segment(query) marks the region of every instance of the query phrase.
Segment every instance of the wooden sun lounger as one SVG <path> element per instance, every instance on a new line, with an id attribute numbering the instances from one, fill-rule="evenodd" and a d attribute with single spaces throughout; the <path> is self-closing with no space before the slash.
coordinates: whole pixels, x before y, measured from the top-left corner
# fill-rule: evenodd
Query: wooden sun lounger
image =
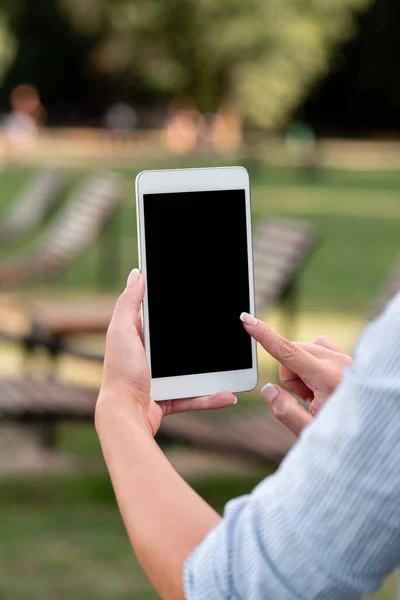
<path id="1" fill-rule="evenodd" d="M 254 259 L 256 313 L 261 314 L 275 302 L 286 303 L 293 303 L 302 270 L 309 255 L 316 246 L 317 240 L 314 229 L 309 223 L 297 220 L 285 218 L 266 218 L 257 229 L 254 239 L 253 247 Z"/>
<path id="2" fill-rule="evenodd" d="M 274 419 L 266 409 L 257 413 L 235 415 L 228 409 L 219 413 L 210 413 L 206 419 L 204 412 L 201 416 L 195 413 L 190 413 L 170 416 L 164 419 L 160 432 L 160 438 L 165 441 L 178 440 L 200 448 L 242 456 L 257 461 L 274 461 L 282 459 L 295 441 L 295 437 L 282 425 Z M 67 386 L 52 381 L 16 380 L 0 380 L 0 422 L 14 422 L 53 426 L 60 422 L 70 421 L 77 422 L 93 422 L 97 391 Z"/>
<path id="3" fill-rule="evenodd" d="M 20 258 L 0 262 L 0 287 L 8 289 L 19 285 L 36 281 L 49 279 L 62 271 L 87 248 L 99 232 L 116 208 L 122 197 L 123 185 L 121 177 L 114 173 L 108 173 L 92 176 L 75 194 L 70 201 L 66 204 L 46 231 L 38 246 L 30 253 Z"/>
<path id="4" fill-rule="evenodd" d="M 11 207 L 9 212 L 3 217 L 0 223 L 0 248 L 4 248 L 16 241 L 20 239 L 35 228 L 44 221 L 56 199 L 64 182 L 64 176 L 60 171 L 54 170 L 45 170 L 38 173 L 29 181 Z"/>

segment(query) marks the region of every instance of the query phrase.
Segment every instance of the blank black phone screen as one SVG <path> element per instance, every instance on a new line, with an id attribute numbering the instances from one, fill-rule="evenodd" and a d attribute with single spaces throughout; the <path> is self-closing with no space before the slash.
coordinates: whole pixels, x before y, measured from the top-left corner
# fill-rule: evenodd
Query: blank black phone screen
<path id="1" fill-rule="evenodd" d="M 245 193 L 244 189 L 194 192 L 145 194 L 143 199 L 146 255 L 150 345 L 152 378 L 157 378 L 238 370 L 252 368 L 251 342 L 239 318 L 242 312 L 249 312 L 250 305 Z"/>

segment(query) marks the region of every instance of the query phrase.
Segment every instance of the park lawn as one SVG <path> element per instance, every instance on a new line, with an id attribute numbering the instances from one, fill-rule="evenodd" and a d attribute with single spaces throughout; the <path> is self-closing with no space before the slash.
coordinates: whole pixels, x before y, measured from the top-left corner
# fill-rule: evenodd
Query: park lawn
<path id="1" fill-rule="evenodd" d="M 299 328 L 301 338 L 310 339 L 317 333 L 328 332 L 348 348 L 355 338 L 399 250 L 400 208 L 400 173 L 331 171 L 309 174 L 295 170 L 251 164 L 253 213 L 255 226 L 265 214 L 280 214 L 302 218 L 315 225 L 321 244 L 305 270 L 301 290 Z M 0 488 L 0 598 L 7 600 L 65 599 L 122 600 L 133 597 L 138 600 L 156 598 L 131 553 L 107 478 L 77 477 L 2 481 Z M 114 293 L 121 288 L 130 269 L 137 264 L 136 235 L 133 183 L 136 172 L 143 168 L 177 166 L 177 161 L 162 163 L 140 164 L 130 171 L 123 171 L 131 182 L 127 189 L 126 200 L 105 239 L 118 232 L 120 258 L 109 255 L 108 274 L 99 280 L 99 242 L 90 248 L 81 259 L 49 285 L 26 289 L 26 293 L 57 294 L 63 296 L 90 294 L 106 288 Z M 250 491 L 256 482 L 253 478 L 234 480 L 227 478 L 220 482 L 212 479 L 196 483 L 204 496 L 220 510 L 228 498 Z M 66 427 L 60 436 L 60 449 L 84 456 L 98 456 L 99 450 L 92 428 L 77 429 Z M 16 192 L 29 178 L 31 170 L 20 167 L 5 168 L 0 174 L 0 215 L 7 210 Z M 374 599 L 395 600 L 395 583 L 392 577 Z M 24 243 L 12 249 L 7 256 L 18 256 L 32 247 L 39 232 L 34 232 Z M 88 173 L 78 170 L 71 173 L 70 189 Z M 186 160 L 185 166 L 196 166 L 200 161 Z M 273 312 L 273 322 L 280 317 Z"/>
<path id="2" fill-rule="evenodd" d="M 88 477 L 64 477 L 1 480 L 0 500 L 0 598 L 7 600 L 71 600 L 129 600 L 154 600 L 158 597 L 152 589 L 133 555 L 118 512 L 110 484 L 106 476 Z M 195 481 L 194 485 L 202 496 L 220 511 L 230 498 L 250 492 L 260 478 L 242 476 L 238 478 L 227 477 Z M 395 600 L 395 580 L 393 576 L 385 584 L 382 590 L 374 596 L 374 600 Z"/>
<path id="3" fill-rule="evenodd" d="M 106 476 L 90 477 L 41 478 L 21 481 L 3 480 L 1 484 L 0 518 L 1 528 L 0 555 L 0 598 L 7 600 L 51 600 L 58 599 L 93 600 L 150 600 L 158 597 L 152 590 L 133 555 L 118 512 L 110 483 Z M 197 482 L 196 486 L 200 493 L 221 512 L 227 499 L 250 491 L 259 480 L 249 477 L 238 479 L 227 478 Z"/>
<path id="4" fill-rule="evenodd" d="M 129 600 L 152 600 L 158 597 L 154 592 L 132 554 L 116 505 L 110 484 L 106 476 L 91 477 L 34 478 L 22 481 L 14 480 L 2 480 L 1 487 L 0 518 L 1 528 L 0 555 L 0 598 L 7 600 L 52 600 L 57 597 L 61 600 Z M 254 477 L 237 478 L 225 477 L 217 479 L 200 480 L 194 483 L 197 490 L 220 512 L 230 498 L 250 491 L 259 480 Z M 374 600 L 395 600 L 395 581 L 393 577 L 386 582 L 381 592 L 374 596 Z"/>

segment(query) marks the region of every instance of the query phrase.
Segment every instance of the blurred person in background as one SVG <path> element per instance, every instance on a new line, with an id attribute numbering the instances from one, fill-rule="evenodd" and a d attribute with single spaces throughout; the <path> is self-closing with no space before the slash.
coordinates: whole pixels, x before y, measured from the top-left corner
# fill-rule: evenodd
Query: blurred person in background
<path id="1" fill-rule="evenodd" d="M 32 85 L 23 84 L 15 88 L 11 94 L 10 101 L 12 112 L 4 119 L 3 126 L 3 130 L 5 145 L 5 153 L 17 154 L 32 149 L 36 142 L 41 128 L 45 120 L 45 111 L 40 99 L 38 90 Z"/>
<path id="2" fill-rule="evenodd" d="M 366 329 L 356 350 L 354 361 L 325 337 L 312 344 L 292 343 L 246 312 L 240 316 L 246 330 L 281 364 L 281 378 L 287 389 L 270 384 L 263 387 L 262 395 L 277 416 L 298 434 L 305 430 L 276 473 L 259 484 L 250 495 L 229 501 L 222 518 L 179 476 L 153 440 L 163 417 L 175 412 L 226 407 L 236 403 L 231 393 L 221 393 L 209 398 L 184 399 L 157 403 L 150 399 L 150 374 L 141 336 L 140 309 L 145 286 L 143 277 L 136 268 L 129 276 L 127 286 L 117 303 L 108 333 L 102 385 L 96 408 L 96 425 L 119 505 L 132 545 L 143 568 L 160 595 L 164 600 L 260 599 L 355 600 L 375 590 L 400 561 L 400 294 L 395 298 L 384 314 Z M 310 413 L 299 406 L 291 393 L 311 402 Z M 210 329 L 218 330 L 218 315 L 210 315 Z"/>
<path id="3" fill-rule="evenodd" d="M 213 123 L 212 132 L 212 145 L 214 149 L 219 152 L 233 152 L 238 150 L 242 143 L 242 125 L 239 113 L 234 106 L 226 103 L 220 106 Z"/>
<path id="4" fill-rule="evenodd" d="M 104 121 L 106 126 L 114 135 L 118 139 L 124 139 L 136 129 L 138 118 L 135 110 L 131 105 L 124 102 L 119 102 L 110 106 L 106 113 Z"/>
<path id="5" fill-rule="evenodd" d="M 240 147 L 242 142 L 242 125 L 239 113 L 234 106 L 227 104 L 223 104 L 216 113 L 207 113 L 203 116 L 204 120 L 204 126 L 200 133 L 200 140 L 204 149 L 222 153 L 228 153 L 237 151 Z"/>
<path id="6" fill-rule="evenodd" d="M 164 141 L 168 149 L 174 154 L 183 154 L 191 152 L 195 150 L 200 140 L 204 137 L 205 129 L 205 121 L 203 117 L 196 108 L 194 104 L 185 98 L 178 98 L 171 103 L 168 110 L 168 115 L 165 127 L 164 136 Z"/>
<path id="7" fill-rule="evenodd" d="M 311 126 L 302 121 L 296 121 L 287 128 L 284 138 L 285 146 L 288 154 L 294 163 L 302 167 L 306 173 L 312 174 L 314 169 L 318 168 L 321 161 L 321 152 L 316 135 Z"/>

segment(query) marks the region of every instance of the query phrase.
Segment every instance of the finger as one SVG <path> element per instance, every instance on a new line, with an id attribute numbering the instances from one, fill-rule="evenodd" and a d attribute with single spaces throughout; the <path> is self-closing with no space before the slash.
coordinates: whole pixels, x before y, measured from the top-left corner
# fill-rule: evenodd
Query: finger
<path id="1" fill-rule="evenodd" d="M 309 414 L 314 418 L 323 405 L 323 401 L 321 399 L 315 398 L 311 403 L 309 409 Z"/>
<path id="2" fill-rule="evenodd" d="M 173 414 L 182 412 L 186 412 L 204 410 L 214 410 L 231 406 L 237 403 L 237 399 L 231 392 L 222 392 L 214 395 L 201 397 L 172 400 L 167 414 Z"/>
<path id="3" fill-rule="evenodd" d="M 319 376 L 321 370 L 319 361 L 313 356 L 296 343 L 289 341 L 263 322 L 246 313 L 242 313 L 240 317 L 244 324 L 245 329 L 255 340 L 259 342 L 268 353 L 282 364 L 288 367 L 295 373 L 301 377 L 306 377 L 318 373 Z"/>
<path id="4" fill-rule="evenodd" d="M 325 346 L 320 345 L 314 342 L 314 343 L 301 342 L 297 342 L 297 345 L 310 354 L 315 357 L 319 359 L 331 359 L 333 355 L 338 354 L 344 354 L 341 352 L 339 353 L 338 351 L 330 349 Z"/>
<path id="5" fill-rule="evenodd" d="M 280 376 L 280 380 L 283 386 L 293 394 L 305 401 L 312 401 L 314 397 L 312 390 L 290 369 L 287 366 L 280 364 L 279 368 Z M 320 346 L 303 342 L 297 342 L 295 343 L 317 358 L 325 357 L 327 351 Z"/>
<path id="6" fill-rule="evenodd" d="M 319 336 L 315 339 L 314 344 L 321 346 L 339 353 L 344 353 L 344 351 L 337 345 L 333 342 L 326 336 Z"/>
<path id="7" fill-rule="evenodd" d="M 301 378 L 289 368 L 287 366 L 280 364 L 280 380 L 283 386 L 286 388 L 292 393 L 304 400 L 312 401 L 314 396 L 313 393 L 307 385 L 303 382 Z M 327 348 L 316 343 L 296 342 L 296 344 L 318 359 L 330 358 L 333 352 Z"/>
<path id="8" fill-rule="evenodd" d="M 117 326 L 123 328 L 133 328 L 138 331 L 139 327 L 139 310 L 144 297 L 145 287 L 143 276 L 138 269 L 134 269 L 130 274 L 128 278 L 127 286 L 118 299 L 115 307 L 111 322 L 111 326 Z"/>
<path id="9" fill-rule="evenodd" d="M 262 388 L 262 394 L 263 398 L 271 408 L 276 418 L 291 430 L 297 437 L 307 425 L 312 422 L 313 418 L 297 401 L 294 397 L 282 388 L 271 384 L 268 384 Z"/>
<path id="10" fill-rule="evenodd" d="M 280 378 L 282 385 L 292 393 L 304 400 L 312 401 L 314 397 L 313 393 L 307 385 L 289 368 L 284 365 L 280 365 Z M 314 343 L 296 342 L 296 344 L 313 356 L 319 359 L 332 359 L 332 352 L 338 354 L 338 346 L 337 346 L 327 338 L 319 337 Z M 321 345 L 317 342 L 321 339 Z M 340 350 L 340 354 L 345 355 Z"/>
<path id="11" fill-rule="evenodd" d="M 314 397 L 313 393 L 309 387 L 292 371 L 287 367 L 283 365 L 279 365 L 279 370 L 280 380 L 283 386 L 287 389 L 293 394 L 306 401 L 311 401 Z"/>
<path id="12" fill-rule="evenodd" d="M 290 369 L 284 365 L 280 365 L 280 378 L 282 385 L 295 395 L 304 400 L 313 401 L 314 397 L 313 393 L 305 383 Z M 332 352 L 346 356 L 339 347 L 324 336 L 320 336 L 312 344 L 304 342 L 297 342 L 295 343 L 318 359 L 332 359 Z"/>

